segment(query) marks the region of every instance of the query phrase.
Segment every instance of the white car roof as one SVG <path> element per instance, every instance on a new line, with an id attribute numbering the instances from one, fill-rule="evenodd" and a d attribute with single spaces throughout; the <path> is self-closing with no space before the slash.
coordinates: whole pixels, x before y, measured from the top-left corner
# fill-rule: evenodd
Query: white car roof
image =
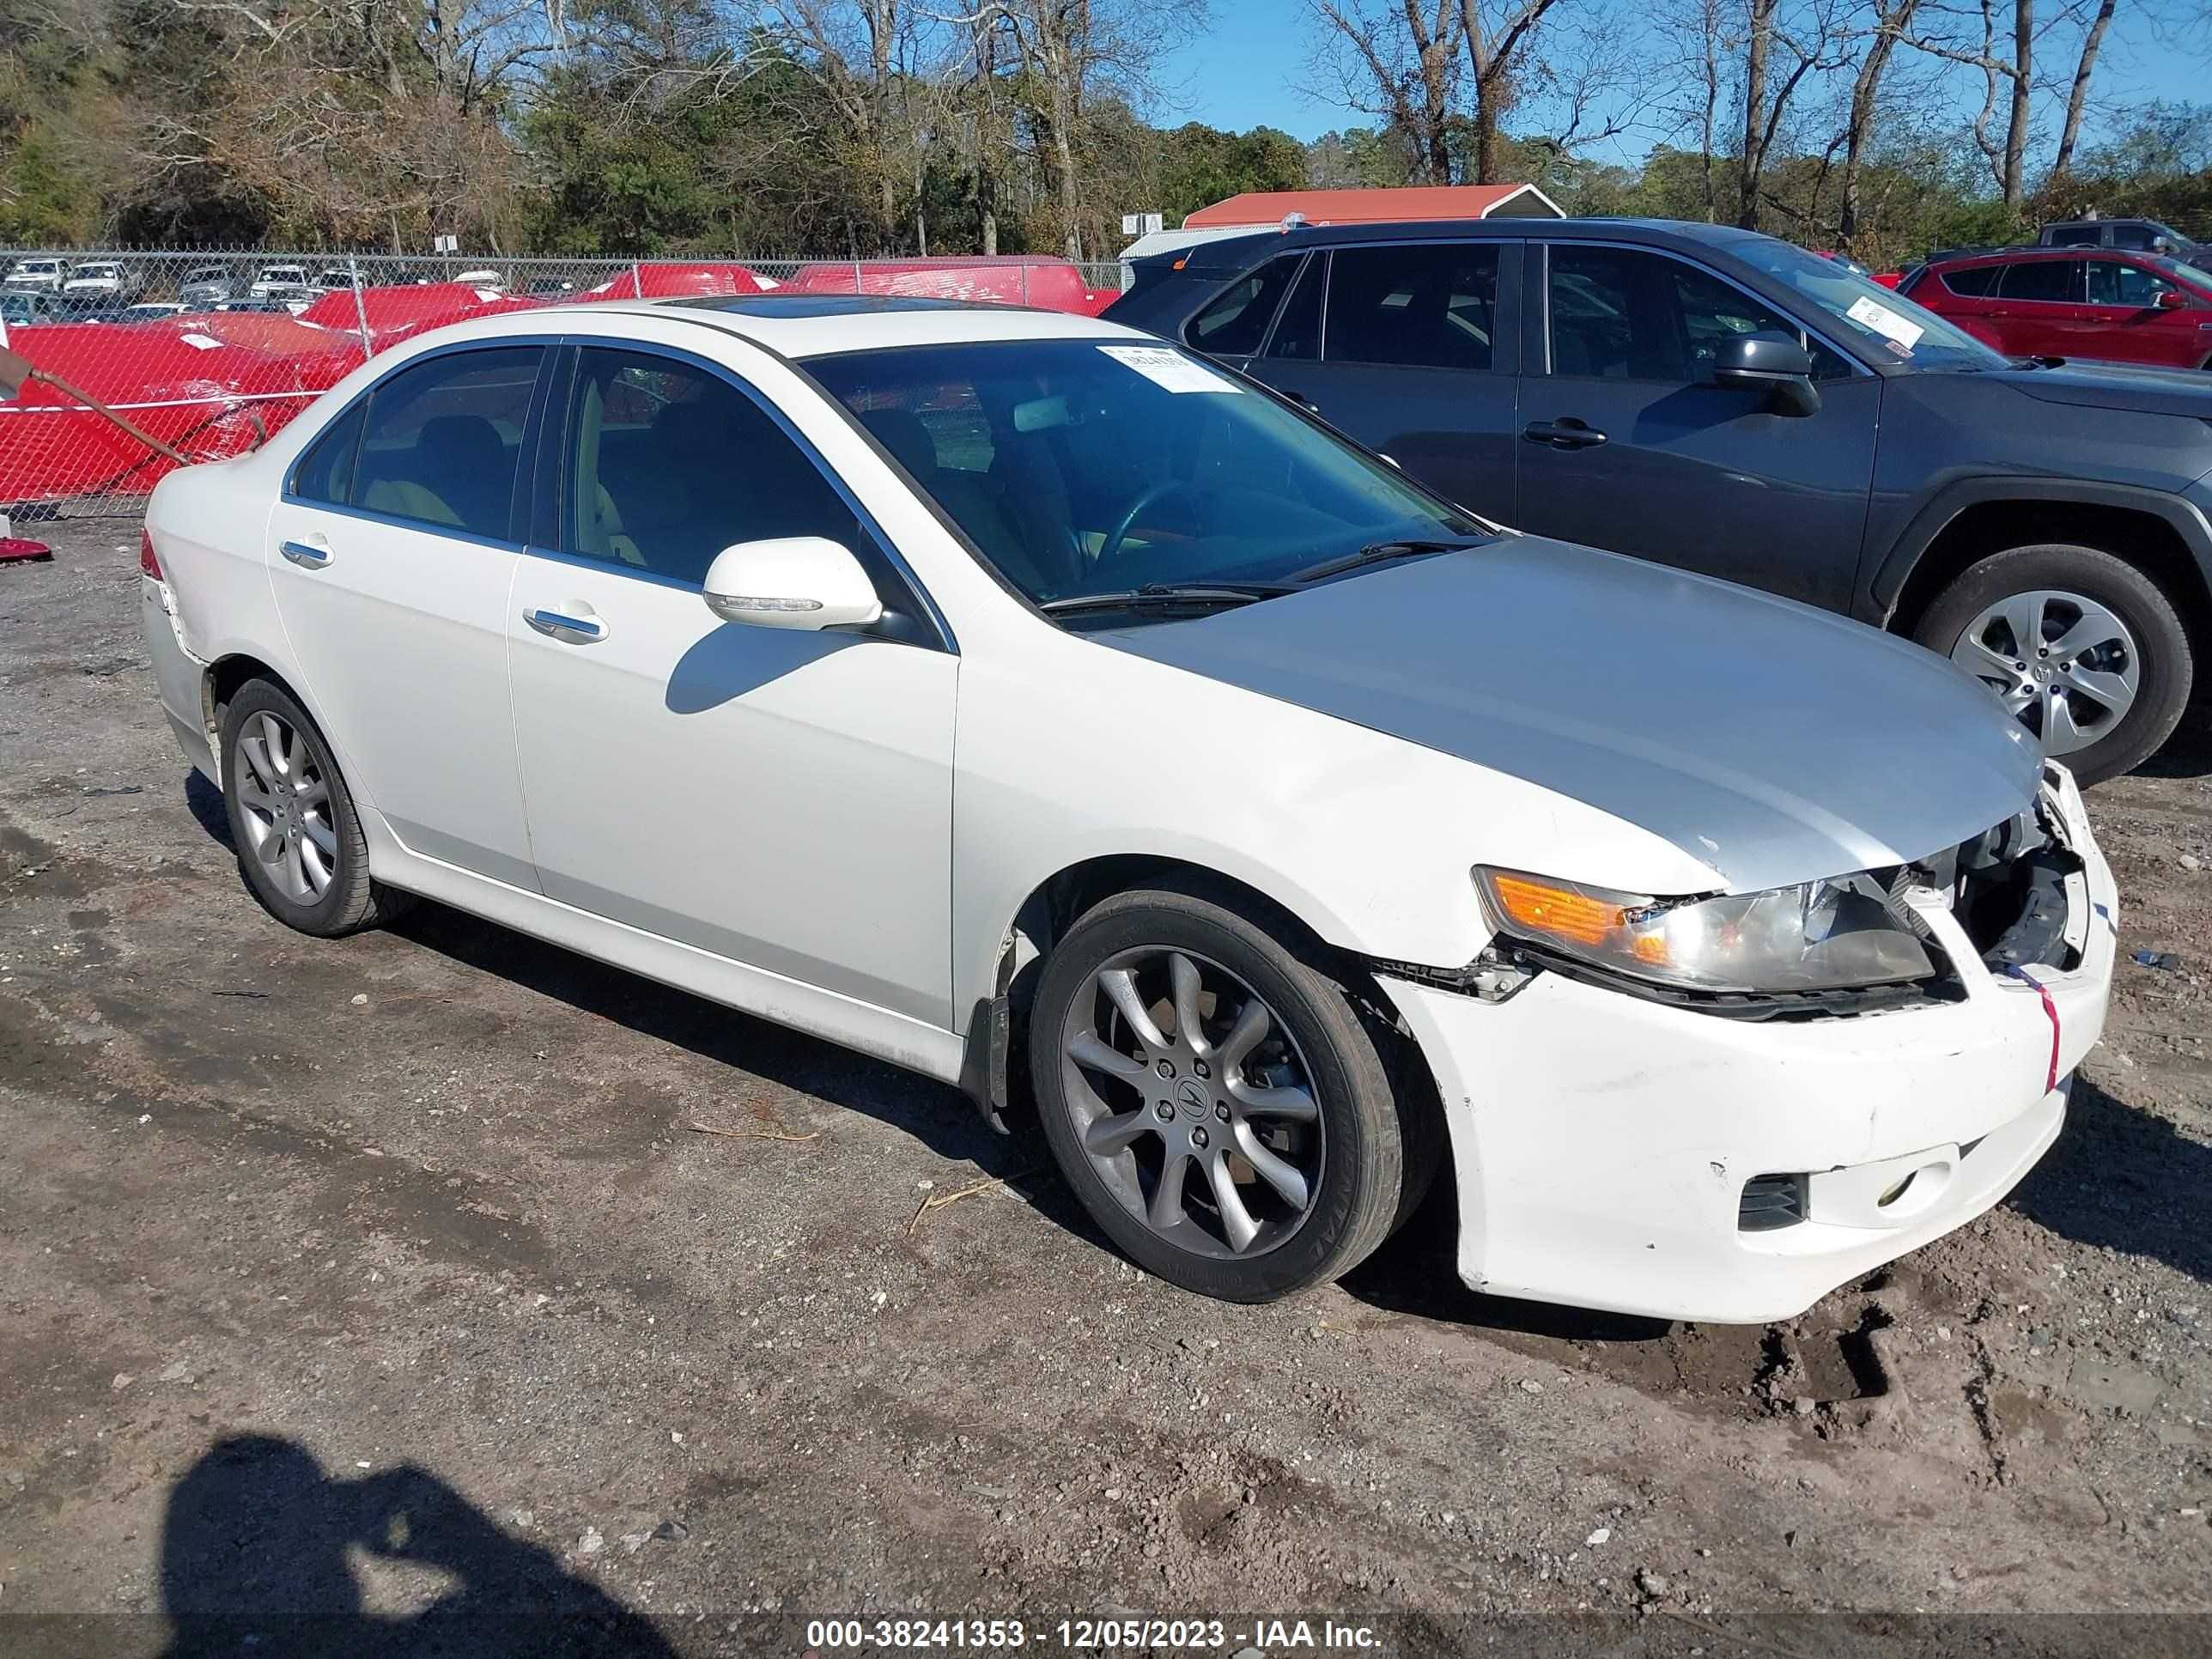
<path id="1" fill-rule="evenodd" d="M 594 325 L 624 317 L 685 319 L 755 342 L 788 358 L 805 358 L 854 350 L 976 342 L 1032 339 L 1144 340 L 1150 337 L 1133 329 L 1079 314 L 987 303 L 886 296 L 764 294 L 699 301 L 618 301 L 513 311 L 453 325 L 421 337 L 444 340 L 540 333 L 574 323 L 578 332 L 608 332 Z"/>

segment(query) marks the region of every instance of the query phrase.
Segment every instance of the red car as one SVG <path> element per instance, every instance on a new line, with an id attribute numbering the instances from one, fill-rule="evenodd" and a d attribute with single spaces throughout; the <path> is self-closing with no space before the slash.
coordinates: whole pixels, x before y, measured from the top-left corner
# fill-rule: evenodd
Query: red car
<path id="1" fill-rule="evenodd" d="M 2038 248 L 1937 258 L 1908 276 L 1899 291 L 2008 355 L 2093 359 L 2191 369 L 2212 369 L 2212 272 L 2169 256 L 2113 249 Z"/>

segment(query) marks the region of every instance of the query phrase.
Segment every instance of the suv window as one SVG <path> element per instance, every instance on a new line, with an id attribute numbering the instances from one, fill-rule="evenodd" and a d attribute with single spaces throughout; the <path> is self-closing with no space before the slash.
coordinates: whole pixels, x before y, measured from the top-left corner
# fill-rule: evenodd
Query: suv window
<path id="1" fill-rule="evenodd" d="M 2099 245 L 2100 238 L 2100 228 L 2092 225 L 2054 227 L 2046 230 L 2043 239 L 2046 246 L 2092 246 Z"/>
<path id="2" fill-rule="evenodd" d="M 2003 300 L 2053 302 L 2080 302 L 2081 261 L 2048 258 L 2024 260 L 2004 267 L 1998 294 Z"/>
<path id="3" fill-rule="evenodd" d="M 395 373 L 372 390 L 347 504 L 422 524 L 503 541 L 510 538 L 512 506 L 521 439 L 544 348 L 527 346 L 493 348 L 442 355 Z"/>
<path id="4" fill-rule="evenodd" d="M 2117 248 L 2147 251 L 2153 247 L 2158 234 L 2146 224 L 2116 225 L 2112 228 L 2110 246 Z"/>
<path id="5" fill-rule="evenodd" d="M 1731 336 L 1771 332 L 1806 343 L 1804 331 L 1734 286 L 1673 258 L 1642 251 L 1555 244 L 1549 250 L 1547 293 L 1553 374 L 1690 384 L 1703 381 L 1719 342 Z M 1814 379 L 1847 376 L 1850 368 L 1838 354 L 1814 341 Z"/>
<path id="6" fill-rule="evenodd" d="M 568 416 L 560 520 L 562 550 L 690 584 L 701 584 L 716 554 L 734 543 L 771 538 L 821 535 L 857 551 L 860 545 L 858 520 L 814 463 L 750 396 L 704 368 L 661 356 L 598 346 L 580 349 Z"/>
<path id="7" fill-rule="evenodd" d="M 1988 297 L 1994 294 L 2004 268 L 1999 265 L 1984 265 L 1957 269 L 1942 272 L 1940 278 L 1942 286 L 1952 294 L 1963 297 Z"/>
<path id="8" fill-rule="evenodd" d="M 2159 294 L 2176 289 L 2178 285 L 2140 266 L 2120 260 L 2094 258 L 2087 266 L 2087 302 L 2093 304 L 2148 308 L 2155 304 Z"/>
<path id="9" fill-rule="evenodd" d="M 1249 356 L 1257 352 L 1276 309 L 1304 257 L 1302 253 L 1280 256 L 1231 283 L 1193 318 L 1185 331 L 1186 343 L 1200 349 L 1222 356 Z"/>
<path id="10" fill-rule="evenodd" d="M 1329 361 L 1479 371 L 1493 368 L 1498 249 L 1495 244 L 1447 243 L 1338 249 L 1333 256 L 1328 286 L 1325 356 Z"/>

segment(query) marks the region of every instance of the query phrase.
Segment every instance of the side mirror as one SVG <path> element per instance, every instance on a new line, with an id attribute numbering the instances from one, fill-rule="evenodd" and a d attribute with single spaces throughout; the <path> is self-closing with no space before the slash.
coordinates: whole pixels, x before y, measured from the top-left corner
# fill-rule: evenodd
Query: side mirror
<path id="1" fill-rule="evenodd" d="M 1717 386 L 1755 389 L 1766 393 L 1780 413 L 1808 416 L 1820 408 L 1820 394 L 1812 381 L 1813 361 L 1810 353 L 1798 342 L 1776 332 L 1729 336 L 1717 345 L 1711 366 L 1711 381 Z"/>
<path id="2" fill-rule="evenodd" d="M 2176 310 L 2186 308 L 2190 303 L 2187 296 L 2178 289 L 2166 289 L 2157 292 L 2153 301 L 2154 307 L 2161 310 Z"/>
<path id="3" fill-rule="evenodd" d="M 815 630 L 872 624 L 883 618 L 884 608 L 873 585 L 852 551 L 825 538 L 807 536 L 757 540 L 731 545 L 716 556 L 705 578 L 702 597 L 708 608 L 723 621 L 788 629 Z"/>

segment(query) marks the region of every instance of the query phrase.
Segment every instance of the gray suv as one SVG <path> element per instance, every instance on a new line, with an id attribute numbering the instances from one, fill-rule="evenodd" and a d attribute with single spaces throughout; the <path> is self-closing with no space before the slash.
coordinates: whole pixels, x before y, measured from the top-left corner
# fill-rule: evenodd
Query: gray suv
<path id="1" fill-rule="evenodd" d="M 2170 735 L 2191 697 L 2194 661 L 2212 642 L 2212 375 L 2005 356 L 1836 261 L 1740 229 L 1661 222 L 1522 221 L 1305 228 L 1217 241 L 1134 264 L 1133 285 L 1105 316 L 1182 341 L 1250 375 L 1476 511 L 1508 525 L 1753 585 L 1911 636 L 1978 677 L 2087 782 L 2133 769 Z"/>

